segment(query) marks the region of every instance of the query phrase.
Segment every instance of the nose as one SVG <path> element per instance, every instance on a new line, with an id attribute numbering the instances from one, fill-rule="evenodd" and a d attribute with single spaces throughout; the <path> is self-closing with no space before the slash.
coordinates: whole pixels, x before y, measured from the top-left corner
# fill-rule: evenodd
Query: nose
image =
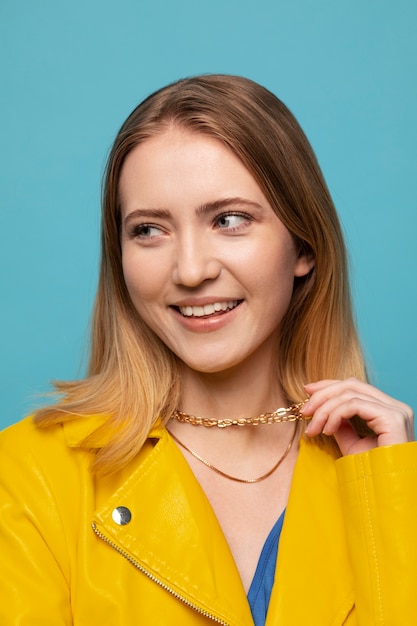
<path id="1" fill-rule="evenodd" d="M 173 268 L 173 280 L 175 284 L 185 286 L 190 288 L 196 287 L 207 280 L 214 280 L 220 274 L 221 268 L 221 263 L 209 237 L 201 237 L 190 236 L 179 239 L 175 252 L 175 260 Z"/>

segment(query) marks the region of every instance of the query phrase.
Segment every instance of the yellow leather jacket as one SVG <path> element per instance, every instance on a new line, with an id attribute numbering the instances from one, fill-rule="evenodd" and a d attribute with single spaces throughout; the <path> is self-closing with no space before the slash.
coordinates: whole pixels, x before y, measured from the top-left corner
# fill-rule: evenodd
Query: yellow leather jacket
<path id="1" fill-rule="evenodd" d="M 216 623 L 234 626 L 253 626 L 249 606 L 232 557 L 210 505 L 179 450 L 163 426 L 154 429 L 139 456 L 122 471 L 107 478 L 94 479 L 89 471 L 93 452 L 81 449 L 79 444 L 94 427 L 95 417 L 40 431 L 27 419 L 1 433 L 0 439 L 0 625 L 5 626 L 118 626 L 122 624 L 195 626 Z M 266 626 L 409 626 L 417 624 L 417 444 L 413 443 L 378 449 L 336 460 L 313 444 L 301 443 L 280 544 L 277 568 Z"/>

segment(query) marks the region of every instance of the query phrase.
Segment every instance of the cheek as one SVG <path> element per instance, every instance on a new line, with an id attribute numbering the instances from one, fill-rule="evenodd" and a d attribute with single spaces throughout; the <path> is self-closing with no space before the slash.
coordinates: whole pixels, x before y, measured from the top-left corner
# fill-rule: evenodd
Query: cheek
<path id="1" fill-rule="evenodd" d="M 135 307 L 140 314 L 143 306 L 155 299 L 160 289 L 157 273 L 152 271 L 141 263 L 133 260 L 127 255 L 123 257 L 122 262 L 123 275 L 128 292 Z"/>
<path id="2" fill-rule="evenodd" d="M 285 242 L 280 247 L 270 246 L 269 253 L 265 252 L 262 257 L 262 263 L 258 265 L 260 273 L 264 276 L 265 280 L 273 281 L 274 284 L 281 285 L 285 288 L 291 288 L 294 282 L 295 274 L 298 258 L 294 248 L 291 243 Z"/>
<path id="3" fill-rule="evenodd" d="M 271 303 L 271 307 L 276 310 L 280 317 L 285 313 L 289 306 L 293 292 L 295 275 L 294 274 L 296 262 L 296 256 L 289 250 L 287 254 L 271 255 L 269 258 L 269 264 L 265 269 L 265 273 L 260 275 L 263 291 L 266 295 L 266 301 Z"/>

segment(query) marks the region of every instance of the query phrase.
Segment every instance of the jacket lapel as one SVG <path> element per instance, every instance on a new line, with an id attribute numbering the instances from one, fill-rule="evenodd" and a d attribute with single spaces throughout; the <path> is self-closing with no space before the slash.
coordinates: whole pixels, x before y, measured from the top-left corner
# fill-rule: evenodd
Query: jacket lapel
<path id="1" fill-rule="evenodd" d="M 117 545 L 155 579 L 184 600 L 228 624 L 239 626 L 254 625 L 244 590 L 231 553 L 210 504 L 191 471 L 183 456 L 164 429 L 159 429 L 149 435 L 157 439 L 155 446 L 148 440 L 136 463 L 137 467 L 130 476 L 96 513 L 94 522 L 102 534 Z M 113 521 L 112 512 L 118 507 L 128 507 L 132 518 L 127 525 L 119 525 Z"/>
<path id="2" fill-rule="evenodd" d="M 354 604 L 352 574 L 347 551 L 344 525 L 335 469 L 335 458 L 313 444 L 302 441 L 294 475 L 279 547 L 276 576 L 266 626 L 293 624 L 306 624 L 316 626 L 343 624 Z"/>

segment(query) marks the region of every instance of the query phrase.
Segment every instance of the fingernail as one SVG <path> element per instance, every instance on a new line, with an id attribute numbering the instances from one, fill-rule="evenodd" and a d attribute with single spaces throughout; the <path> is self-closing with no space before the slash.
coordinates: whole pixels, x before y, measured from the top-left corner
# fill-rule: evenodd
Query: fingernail
<path id="1" fill-rule="evenodd" d="M 309 401 L 307 401 L 301 408 L 301 414 L 305 416 L 310 416 L 309 409 Z"/>

